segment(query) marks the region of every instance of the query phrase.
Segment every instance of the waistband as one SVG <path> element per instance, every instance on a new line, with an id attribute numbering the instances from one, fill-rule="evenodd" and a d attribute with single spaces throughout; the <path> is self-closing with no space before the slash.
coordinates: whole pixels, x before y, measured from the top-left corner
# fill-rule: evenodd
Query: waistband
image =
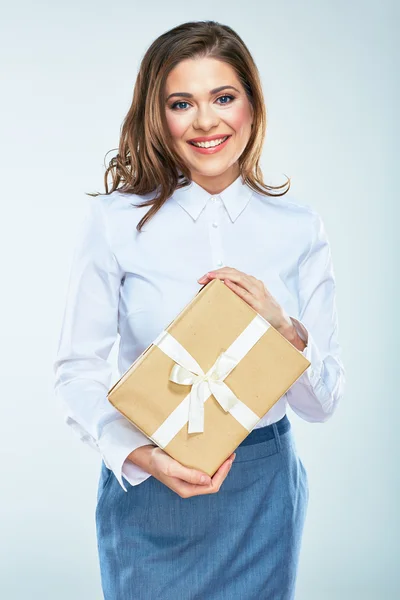
<path id="1" fill-rule="evenodd" d="M 257 428 L 252 430 L 244 440 L 240 443 L 238 447 L 260 443 L 268 440 L 272 439 L 278 435 L 281 435 L 285 433 L 290 430 L 291 426 L 290 422 L 286 414 L 285 414 L 283 418 L 276 422 L 269 425 Z"/>

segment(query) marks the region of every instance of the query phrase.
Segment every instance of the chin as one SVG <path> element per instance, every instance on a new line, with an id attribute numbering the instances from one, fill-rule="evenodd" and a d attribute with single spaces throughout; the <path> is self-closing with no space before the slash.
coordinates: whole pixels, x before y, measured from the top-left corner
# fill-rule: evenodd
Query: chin
<path id="1" fill-rule="evenodd" d="M 226 172 L 230 168 L 230 164 L 221 164 L 219 165 L 215 165 L 207 167 L 198 168 L 194 165 L 189 165 L 191 173 L 196 173 L 202 176 L 209 177 L 215 177 L 220 175 Z"/>

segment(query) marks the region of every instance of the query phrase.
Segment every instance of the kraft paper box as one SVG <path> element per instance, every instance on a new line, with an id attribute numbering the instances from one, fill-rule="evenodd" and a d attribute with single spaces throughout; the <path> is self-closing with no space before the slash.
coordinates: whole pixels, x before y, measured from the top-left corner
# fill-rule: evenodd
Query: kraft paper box
<path id="1" fill-rule="evenodd" d="M 175 318 L 143 352 L 108 392 L 108 401 L 149 438 L 149 443 L 154 443 L 183 465 L 198 469 L 212 476 L 266 413 L 287 391 L 312 363 L 251 307 L 220 280 L 214 279 L 203 287 Z"/>

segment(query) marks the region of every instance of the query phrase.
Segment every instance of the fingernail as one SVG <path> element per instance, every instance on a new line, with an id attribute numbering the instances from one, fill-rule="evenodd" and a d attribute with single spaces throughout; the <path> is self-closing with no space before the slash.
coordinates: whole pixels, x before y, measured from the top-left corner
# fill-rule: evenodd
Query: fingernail
<path id="1" fill-rule="evenodd" d="M 203 475 L 202 475 L 200 479 L 201 483 L 207 483 L 208 485 L 209 481 L 209 478 Z"/>

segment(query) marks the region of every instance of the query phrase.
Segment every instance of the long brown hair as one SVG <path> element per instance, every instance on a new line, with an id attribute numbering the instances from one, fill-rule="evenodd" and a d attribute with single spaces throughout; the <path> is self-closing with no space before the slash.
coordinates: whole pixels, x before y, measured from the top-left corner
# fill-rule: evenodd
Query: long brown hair
<path id="1" fill-rule="evenodd" d="M 173 193 L 176 188 L 189 185 L 191 178 L 189 169 L 169 144 L 170 136 L 164 111 L 164 90 L 168 74 L 182 60 L 203 57 L 215 58 L 228 64 L 233 68 L 242 84 L 253 109 L 253 125 L 248 143 L 239 159 L 240 174 L 247 185 L 255 191 L 268 196 L 282 196 L 290 189 L 290 178 L 280 186 L 265 185 L 259 163 L 266 131 L 267 118 L 259 72 L 249 50 L 236 32 L 228 26 L 209 20 L 183 23 L 166 32 L 153 41 L 142 59 L 134 88 L 132 103 L 122 125 L 118 153 L 109 163 L 104 176 L 105 193 L 110 194 L 117 189 L 122 192 L 143 196 L 157 190 L 157 195 L 136 206 L 152 206 L 138 223 L 136 229 L 140 232 L 145 222 L 155 214 Z M 271 194 L 271 190 L 282 190 L 286 185 L 287 189 L 280 193 Z M 108 174 L 112 176 L 112 185 L 108 186 Z M 96 196 L 100 193 L 92 193 L 87 195 Z"/>

